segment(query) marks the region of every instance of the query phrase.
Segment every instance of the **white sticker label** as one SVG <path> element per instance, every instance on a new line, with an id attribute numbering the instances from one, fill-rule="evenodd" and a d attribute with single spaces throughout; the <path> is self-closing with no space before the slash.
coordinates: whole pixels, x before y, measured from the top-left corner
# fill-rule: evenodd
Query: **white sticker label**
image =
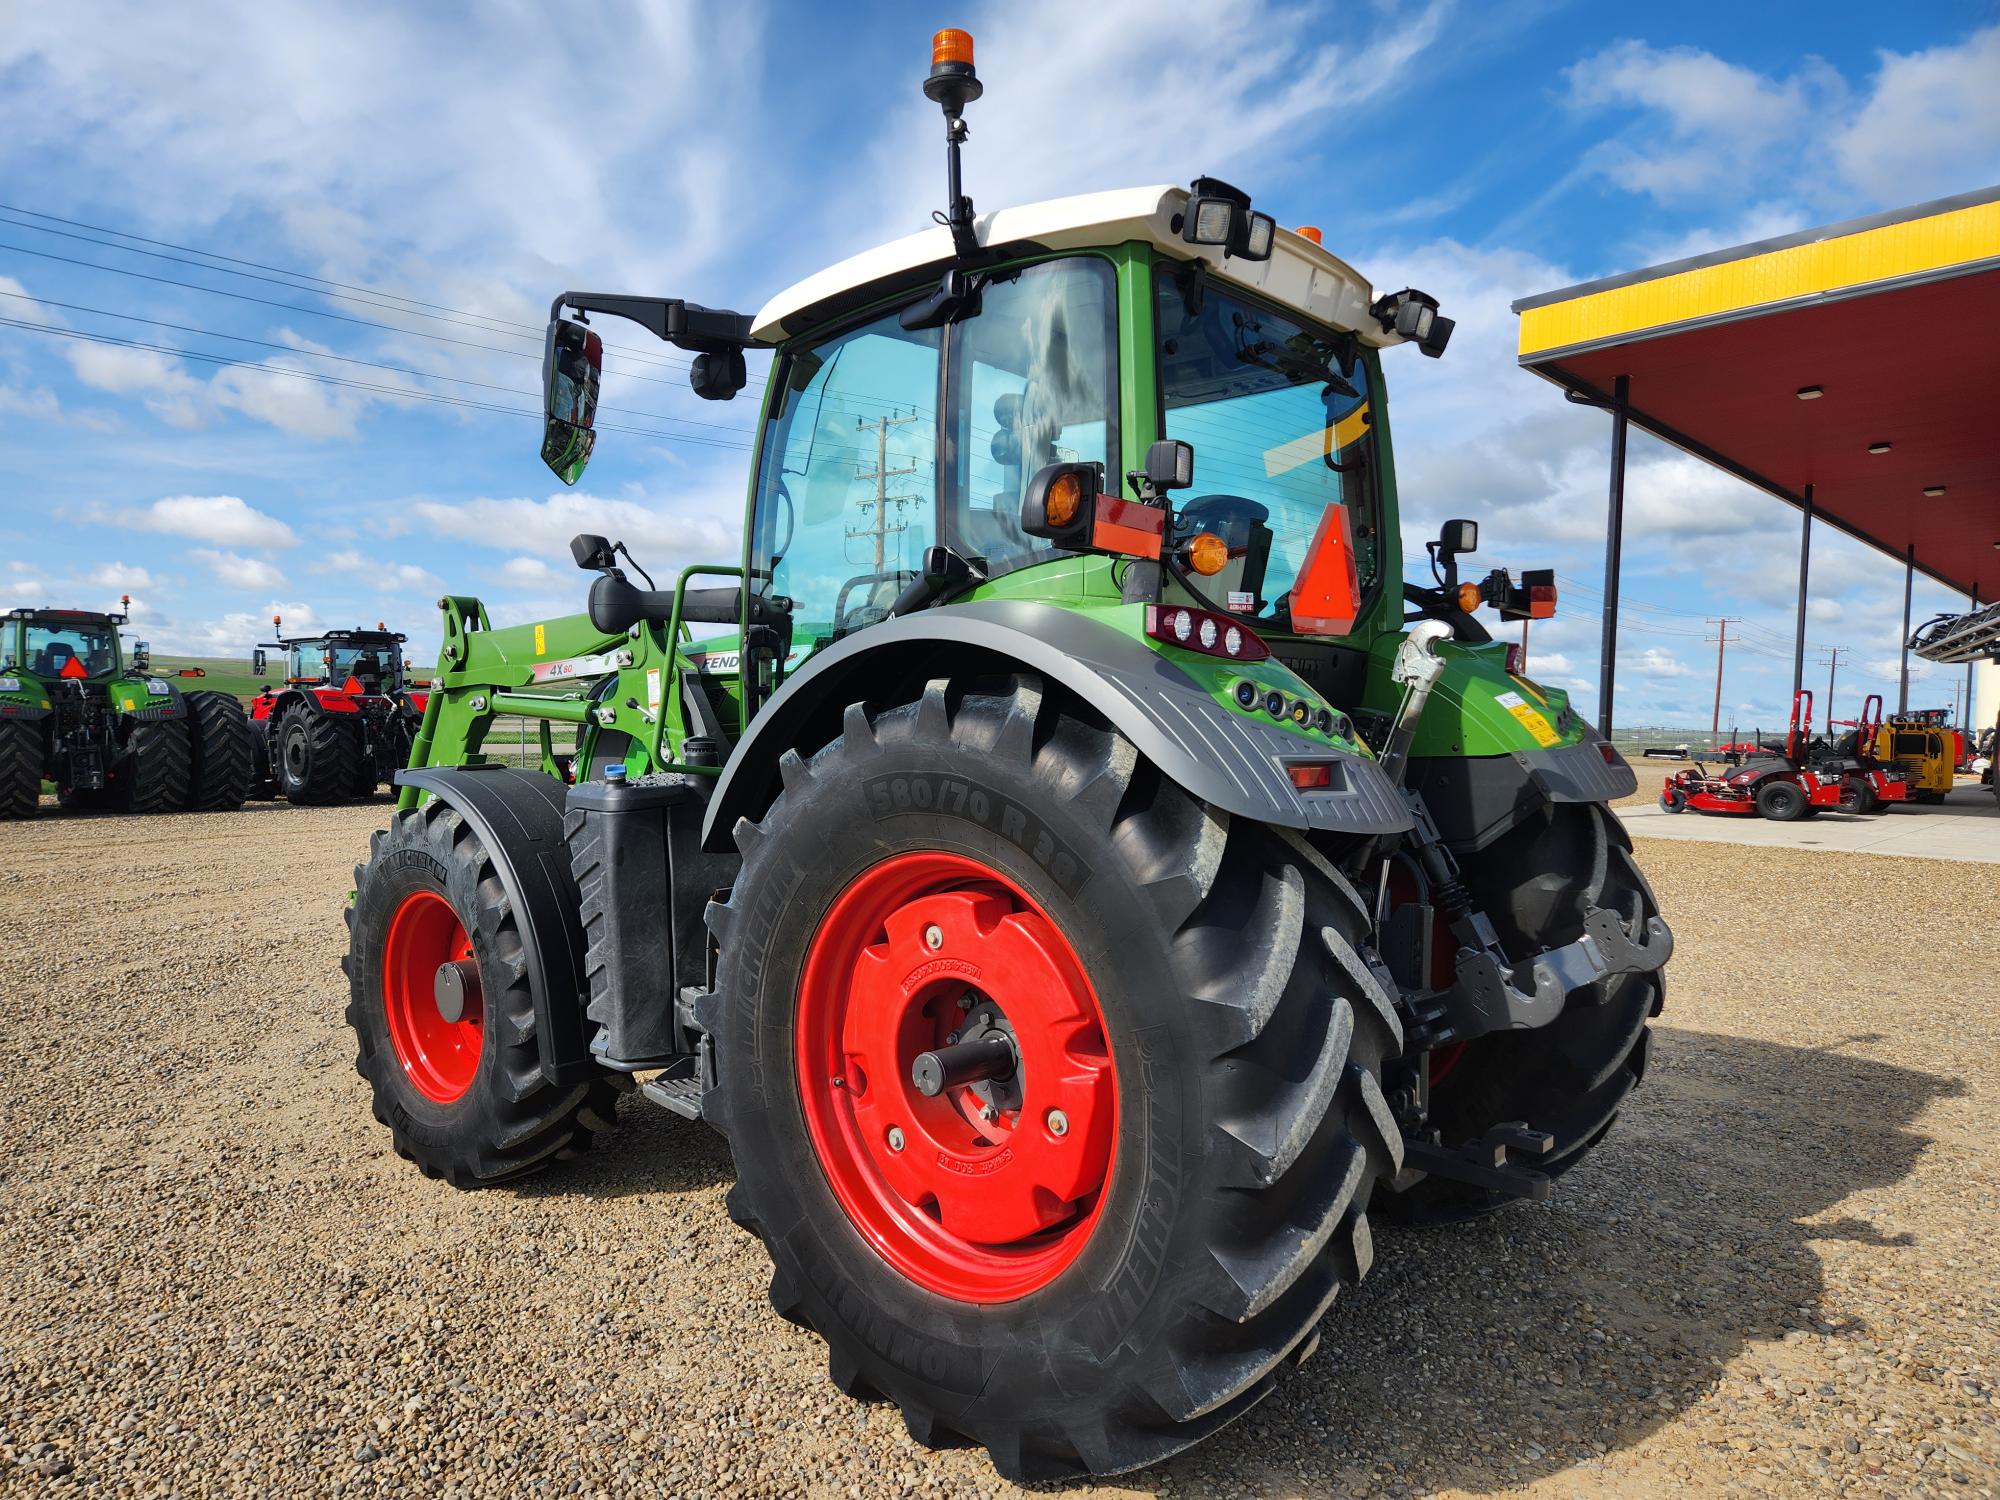
<path id="1" fill-rule="evenodd" d="M 657 714 L 662 701 L 662 675 L 660 669 L 649 669 L 646 674 L 648 706 Z"/>
<path id="2" fill-rule="evenodd" d="M 1502 706 L 1510 709 L 1526 706 L 1525 701 L 1520 695 L 1511 691 L 1496 694 L 1495 701 Z"/>
<path id="3" fill-rule="evenodd" d="M 1255 596 L 1253 592 L 1232 590 L 1227 593 L 1227 608 L 1233 612 L 1245 612 L 1255 609 Z"/>

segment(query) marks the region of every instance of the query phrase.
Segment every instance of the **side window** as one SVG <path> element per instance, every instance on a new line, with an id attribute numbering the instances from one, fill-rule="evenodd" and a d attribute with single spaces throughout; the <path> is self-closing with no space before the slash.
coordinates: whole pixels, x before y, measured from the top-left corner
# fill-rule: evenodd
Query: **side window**
<path id="1" fill-rule="evenodd" d="M 979 314 L 952 330 L 957 471 L 953 514 L 962 535 L 961 550 L 984 558 L 994 575 L 1052 555 L 1048 544 L 1019 530 L 1022 492 L 1039 468 L 1058 461 L 1095 461 L 1116 475 L 1116 356 L 1115 275 L 1110 264 L 1093 256 L 1026 266 L 987 285 Z"/>
<path id="2" fill-rule="evenodd" d="M 879 619 L 921 568 L 923 551 L 936 540 L 937 427 L 940 339 L 938 331 L 906 332 L 893 313 L 814 348 L 792 353 L 773 374 L 787 383 L 767 434 L 752 555 L 758 591 L 793 599 L 794 642 L 809 649 Z"/>

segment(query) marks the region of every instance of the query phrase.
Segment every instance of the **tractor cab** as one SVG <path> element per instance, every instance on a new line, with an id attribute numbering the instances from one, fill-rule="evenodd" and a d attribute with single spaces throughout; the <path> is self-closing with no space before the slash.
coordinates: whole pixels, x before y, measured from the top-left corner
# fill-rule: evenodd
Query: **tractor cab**
<path id="1" fill-rule="evenodd" d="M 284 638 L 256 648 L 252 660 L 253 672 L 261 676 L 269 667 L 268 648 L 283 651 L 286 664 L 285 681 L 288 686 L 332 689 L 354 696 L 395 696 L 407 687 L 402 647 L 408 637 L 379 626 L 375 629 L 332 630 L 316 636 Z M 281 627 L 281 617 L 273 616 L 274 627 Z"/>
<path id="2" fill-rule="evenodd" d="M 4 644 L 0 644 L 0 670 L 19 670 L 48 682 L 101 682 L 121 676 L 125 665 L 118 630 L 126 616 L 77 610 L 20 609 L 9 612 Z"/>

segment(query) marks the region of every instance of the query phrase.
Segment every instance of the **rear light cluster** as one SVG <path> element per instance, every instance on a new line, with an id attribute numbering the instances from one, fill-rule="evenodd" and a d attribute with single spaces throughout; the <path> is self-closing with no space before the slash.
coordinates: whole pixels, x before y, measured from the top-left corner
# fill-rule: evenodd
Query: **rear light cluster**
<path id="1" fill-rule="evenodd" d="M 1227 659 L 1247 662 L 1263 660 L 1271 654 L 1264 642 L 1246 626 L 1228 616 L 1185 606 L 1147 605 L 1144 628 L 1147 636 L 1167 644 Z"/>

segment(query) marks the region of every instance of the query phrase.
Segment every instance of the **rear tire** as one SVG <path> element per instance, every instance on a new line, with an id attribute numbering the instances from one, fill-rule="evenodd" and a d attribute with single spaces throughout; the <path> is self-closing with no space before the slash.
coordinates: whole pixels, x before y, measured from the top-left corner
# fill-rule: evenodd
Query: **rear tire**
<path id="1" fill-rule="evenodd" d="M 346 1019 L 357 1036 L 356 1070 L 372 1085 L 374 1116 L 390 1128 L 397 1153 L 457 1188 L 502 1182 L 581 1153 L 615 1125 L 616 1086 L 606 1078 L 557 1089 L 541 1073 L 532 996 L 519 924 L 484 843 L 459 813 L 435 799 L 422 808 L 398 811 L 390 829 L 373 835 L 369 862 L 355 869 L 355 896 L 347 914 L 351 948 L 341 962 L 351 984 Z M 441 1016 L 431 985 L 439 963 L 468 958 L 476 965 L 477 990 L 454 1021 Z"/>
<path id="2" fill-rule="evenodd" d="M 116 763 L 107 801 L 115 811 L 133 814 L 154 814 L 180 811 L 186 804 L 191 776 L 191 748 L 188 723 L 182 720 L 159 720 L 133 723 L 122 755 Z"/>
<path id="3" fill-rule="evenodd" d="M 359 776 L 358 764 L 364 756 L 358 723 L 298 705 L 284 712 L 276 737 L 276 773 L 280 792 L 294 804 L 321 805 L 337 802 L 350 796 Z"/>
<path id="4" fill-rule="evenodd" d="M 1766 782 L 1756 793 L 1755 802 L 1759 814 L 1768 820 L 1780 822 L 1796 821 L 1805 815 L 1809 805 L 1805 794 L 1796 783 L 1788 779 L 1775 779 Z"/>
<path id="5" fill-rule="evenodd" d="M 1366 905 L 1323 857 L 1261 824 L 1233 821 L 1171 784 L 1108 727 L 1019 678 L 978 692 L 934 680 L 919 701 L 872 715 L 850 706 L 841 736 L 807 762 L 790 751 L 779 761 L 785 788 L 762 820 L 734 830 L 745 862 L 728 904 L 709 909 L 721 951 L 716 993 L 700 1008 L 718 1063 L 704 1114 L 728 1135 L 739 1173 L 729 1211 L 771 1254 L 773 1307 L 827 1340 L 831 1378 L 845 1393 L 894 1399 L 918 1442 L 984 1444 L 1001 1474 L 1018 1481 L 1131 1470 L 1186 1448 L 1240 1415 L 1271 1389 L 1279 1366 L 1304 1357 L 1337 1291 L 1372 1263 L 1367 1207 L 1373 1185 L 1399 1169 L 1402 1144 L 1377 1080 L 1402 1043 L 1390 998 L 1362 953 Z M 1089 991 L 1096 1023 L 1021 1033 L 1089 1037 L 1115 1107 L 1079 1111 L 1052 1149 L 1036 1132 L 1073 1072 L 1051 1072 L 1024 1043 L 1011 1133 L 951 1166 L 923 1112 L 958 1097 L 902 1098 L 910 1060 L 896 1055 L 859 1079 L 842 1030 L 823 1056 L 815 1017 L 886 962 L 898 1044 L 961 993 L 1033 1015 L 1032 994 L 972 939 L 1014 927 L 1053 935 Z M 958 1236 L 972 1175 L 991 1200 L 1022 1193 L 1020 1174 L 1103 1133 L 1104 1163 L 1054 1194 L 1053 1220 L 1028 1238 Z M 852 902 L 894 874 L 977 867 L 923 886 L 881 915 Z M 920 1148 L 898 1169 L 898 1137 L 868 1126 L 870 1108 L 909 1124 Z M 939 957 L 903 972 L 903 948 L 936 925 Z M 957 1241 L 966 1271 L 939 1270 L 917 1252 Z M 928 1201 L 894 1185 L 906 1173 L 939 1183 Z M 1008 916 L 954 917 L 955 902 Z"/>
<path id="6" fill-rule="evenodd" d="M 1490 1034 L 1469 1043 L 1433 1085 L 1431 1119 L 1448 1147 L 1475 1141 L 1496 1124 L 1519 1120 L 1556 1138 L 1547 1156 L 1526 1163 L 1553 1176 L 1570 1170 L 1608 1132 L 1625 1100 L 1643 1077 L 1651 1037 L 1645 1023 L 1664 1006 L 1664 973 L 1657 970 L 1614 976 L 1571 995 L 1562 1013 L 1546 1028 Z M 1463 881 L 1492 922 L 1506 952 L 1517 959 L 1577 940 L 1589 904 L 1613 910 L 1629 936 L 1642 936 L 1648 919 L 1658 915 L 1657 901 L 1633 858 L 1631 841 L 1619 821 L 1597 804 L 1551 804 L 1484 851 L 1461 859 Z M 1401 1217 L 1418 1222 L 1446 1222 L 1497 1208 L 1515 1200 L 1463 1184 L 1426 1177 L 1390 1201 Z"/>
<path id="7" fill-rule="evenodd" d="M 241 807 L 248 794 L 253 768 L 254 742 L 244 710 L 234 697 L 218 691 L 202 690 L 184 695 L 190 711 L 191 779 L 187 808 L 191 811 L 234 811 Z"/>
<path id="8" fill-rule="evenodd" d="M 15 820 L 33 817 L 37 812 L 41 790 L 42 748 L 39 725 L 19 720 L 0 721 L 0 819 Z"/>

